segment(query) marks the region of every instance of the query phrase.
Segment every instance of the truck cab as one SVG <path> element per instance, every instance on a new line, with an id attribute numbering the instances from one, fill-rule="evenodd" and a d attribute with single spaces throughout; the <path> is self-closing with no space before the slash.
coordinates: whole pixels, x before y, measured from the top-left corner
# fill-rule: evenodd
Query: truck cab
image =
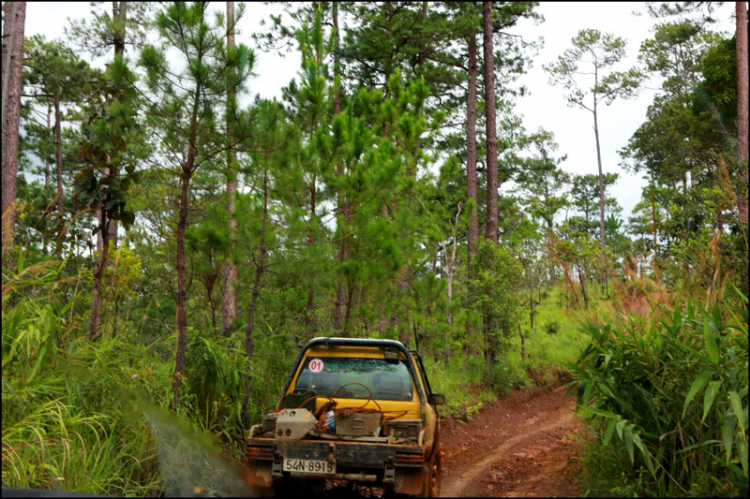
<path id="1" fill-rule="evenodd" d="M 252 427 L 248 441 L 247 456 L 249 482 L 270 492 L 288 493 L 301 487 L 321 488 L 326 479 L 354 481 L 362 485 L 381 487 L 387 492 L 419 496 L 438 496 L 440 484 L 439 422 L 438 406 L 444 402 L 444 396 L 432 392 L 421 358 L 415 350 L 409 351 L 401 342 L 390 340 L 321 337 L 310 340 L 302 349 L 280 395 L 274 412 L 265 415 L 261 424 Z"/>

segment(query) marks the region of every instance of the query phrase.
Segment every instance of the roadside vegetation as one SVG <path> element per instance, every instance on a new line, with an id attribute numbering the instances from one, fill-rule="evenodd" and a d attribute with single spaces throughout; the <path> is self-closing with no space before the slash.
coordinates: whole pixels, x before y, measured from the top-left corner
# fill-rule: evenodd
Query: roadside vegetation
<path id="1" fill-rule="evenodd" d="M 655 309 L 646 317 L 633 314 L 587 321 L 582 328 L 591 341 L 573 368 L 580 412 L 591 421 L 593 430 L 584 460 L 593 495 L 610 493 L 629 496 L 743 496 L 747 494 L 748 460 L 748 423 L 747 404 L 742 402 L 748 394 L 748 299 L 739 291 L 727 291 L 727 301 L 676 300 L 672 304 Z"/>

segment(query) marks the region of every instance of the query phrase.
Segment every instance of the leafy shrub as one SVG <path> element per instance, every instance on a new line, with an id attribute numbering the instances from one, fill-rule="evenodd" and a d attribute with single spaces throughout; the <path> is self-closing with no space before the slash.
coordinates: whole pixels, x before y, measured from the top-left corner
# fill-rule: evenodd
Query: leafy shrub
<path id="1" fill-rule="evenodd" d="M 601 423 L 601 449 L 612 448 L 617 441 L 627 450 L 629 469 L 617 483 L 614 491 L 652 495 L 693 495 L 746 493 L 748 480 L 748 347 L 748 325 L 747 299 L 743 296 L 744 307 L 736 310 L 724 309 L 717 305 L 705 310 L 689 302 L 684 310 L 678 304 L 674 311 L 649 324 L 642 319 L 631 316 L 616 322 L 587 323 L 582 327 L 592 340 L 572 369 L 578 391 L 578 409 Z"/>
<path id="2" fill-rule="evenodd" d="M 557 335 L 559 332 L 561 327 L 559 322 L 555 321 L 551 321 L 553 322 L 547 322 L 544 326 L 544 330 L 547 334 L 552 335 Z"/>

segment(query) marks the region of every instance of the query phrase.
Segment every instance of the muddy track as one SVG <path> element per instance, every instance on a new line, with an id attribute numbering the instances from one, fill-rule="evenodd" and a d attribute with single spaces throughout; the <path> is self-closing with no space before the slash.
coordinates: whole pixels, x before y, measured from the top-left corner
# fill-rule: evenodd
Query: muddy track
<path id="1" fill-rule="evenodd" d="M 516 392 L 489 405 L 469 423 L 450 421 L 445 424 L 441 433 L 441 447 L 443 454 L 443 477 L 441 495 L 445 497 L 460 496 L 504 497 L 509 496 L 578 496 L 583 492 L 578 484 L 579 465 L 575 458 L 578 448 L 576 436 L 582 427 L 580 421 L 573 413 L 575 400 L 565 397 L 564 392 L 536 387 L 525 391 Z"/>

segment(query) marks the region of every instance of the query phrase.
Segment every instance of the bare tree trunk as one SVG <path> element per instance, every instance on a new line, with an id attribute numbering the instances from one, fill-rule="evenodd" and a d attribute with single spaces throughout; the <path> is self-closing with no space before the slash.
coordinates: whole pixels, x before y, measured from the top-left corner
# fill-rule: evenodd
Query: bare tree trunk
<path id="1" fill-rule="evenodd" d="M 268 181 L 267 164 L 264 170 L 264 185 L 263 189 L 264 199 L 263 213 L 260 238 L 259 258 L 256 267 L 253 288 L 246 332 L 245 348 L 249 363 L 251 362 L 253 350 L 254 318 L 262 279 L 265 268 L 264 268 L 266 249 L 265 242 L 266 228 L 268 213 Z M 243 424 L 247 429 L 249 418 L 249 403 L 252 386 L 252 378 L 248 373 L 245 380 L 245 392 L 243 400 Z"/>
<path id="2" fill-rule="evenodd" d="M 19 136 L 20 104 L 22 85 L 22 69 L 26 2 L 5 2 L 5 24 L 3 49 L 2 74 L 3 83 L 2 94 L 3 99 L 2 108 L 2 254 L 5 255 L 6 251 L 13 246 L 15 231 L 15 210 Z"/>
<path id="3" fill-rule="evenodd" d="M 526 358 L 525 345 L 525 339 L 520 322 L 520 320 L 517 325 L 518 325 L 518 329 L 521 345 L 521 356 L 522 362 L 525 362 Z"/>
<path id="4" fill-rule="evenodd" d="M 486 130 L 487 198 L 486 238 L 497 245 L 498 239 L 498 180 L 497 157 L 496 114 L 494 84 L 493 23 L 492 25 L 493 11 L 492 2 L 486 1 L 483 4 L 484 59 L 484 70 Z"/>
<path id="5" fill-rule="evenodd" d="M 237 178 L 235 170 L 236 156 L 236 147 L 232 145 L 233 139 L 231 121 L 236 108 L 236 96 L 234 91 L 230 91 L 227 100 L 227 141 L 230 145 L 227 154 L 227 200 L 228 224 L 230 244 L 230 255 L 225 263 L 224 270 L 223 300 L 222 317 L 223 335 L 226 337 L 230 335 L 233 322 L 236 316 L 236 298 L 234 284 L 237 278 L 237 268 L 234 261 L 234 244 L 237 224 L 235 216 L 236 207 L 235 202 L 237 183 Z M 227 1 L 227 49 L 231 50 L 235 48 L 234 17 L 234 1 Z"/>

